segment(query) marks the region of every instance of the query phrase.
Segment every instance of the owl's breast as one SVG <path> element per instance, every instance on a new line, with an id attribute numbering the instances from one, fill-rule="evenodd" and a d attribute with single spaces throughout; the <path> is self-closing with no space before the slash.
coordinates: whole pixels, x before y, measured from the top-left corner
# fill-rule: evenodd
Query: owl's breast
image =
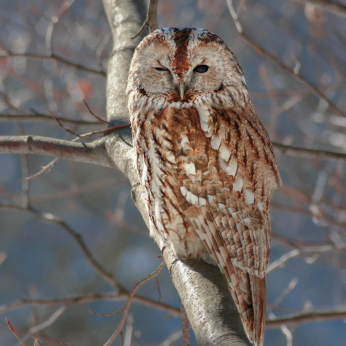
<path id="1" fill-rule="evenodd" d="M 158 121 L 158 126 L 154 126 L 157 130 L 157 137 L 161 137 L 162 146 L 160 151 L 164 154 L 168 150 L 174 158 L 174 165 L 171 165 L 171 173 L 184 176 L 197 175 L 204 172 L 208 169 L 208 157 L 209 143 L 201 126 L 198 111 L 194 108 L 183 109 L 167 108 L 162 112 L 162 117 Z M 169 138 L 169 145 L 166 143 Z"/>

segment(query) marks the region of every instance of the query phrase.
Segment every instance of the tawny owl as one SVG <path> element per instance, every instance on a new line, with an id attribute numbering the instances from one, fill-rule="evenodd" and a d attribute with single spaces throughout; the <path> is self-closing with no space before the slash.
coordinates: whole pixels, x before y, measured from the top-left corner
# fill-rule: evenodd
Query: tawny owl
<path id="1" fill-rule="evenodd" d="M 151 235 L 159 235 L 163 245 L 170 249 L 177 258 L 197 258 L 216 264 L 225 276 L 249 339 L 259 346 L 263 344 L 266 294 L 265 289 L 265 274 L 269 259 L 270 243 L 270 224 L 269 207 L 273 191 L 281 182 L 271 142 L 263 126 L 257 117 L 248 93 L 243 73 L 233 53 L 219 37 L 204 29 L 176 28 L 158 29 L 145 38 L 136 49 L 131 65 L 127 89 L 127 97 L 137 157 L 137 166 L 142 185 L 144 189 L 151 226 Z"/>

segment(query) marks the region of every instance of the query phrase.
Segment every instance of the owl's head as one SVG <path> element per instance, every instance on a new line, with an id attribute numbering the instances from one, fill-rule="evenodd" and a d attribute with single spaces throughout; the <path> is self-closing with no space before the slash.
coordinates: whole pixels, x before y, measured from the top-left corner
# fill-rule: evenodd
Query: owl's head
<path id="1" fill-rule="evenodd" d="M 217 93 L 222 94 L 226 93 L 233 99 L 239 96 L 244 100 L 244 92 L 247 96 L 245 80 L 241 69 L 235 57 L 224 41 L 214 34 L 204 29 L 182 28 L 164 28 L 155 31 L 143 39 L 135 51 L 129 74 L 128 93 L 135 90 L 142 96 L 170 103 L 190 103 L 203 96 Z"/>

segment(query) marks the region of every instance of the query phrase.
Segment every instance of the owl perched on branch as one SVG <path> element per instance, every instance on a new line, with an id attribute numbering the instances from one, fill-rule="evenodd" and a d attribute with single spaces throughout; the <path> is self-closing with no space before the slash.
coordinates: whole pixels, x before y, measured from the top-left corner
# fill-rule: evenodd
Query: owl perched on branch
<path id="1" fill-rule="evenodd" d="M 162 245 L 171 250 L 177 258 L 191 258 L 204 260 L 215 264 L 225 276 L 249 339 L 259 346 L 263 344 L 266 300 L 265 275 L 269 260 L 270 242 L 270 224 L 269 207 L 273 191 L 281 182 L 271 142 L 263 126 L 257 117 L 249 96 L 242 70 L 232 52 L 218 36 L 202 29 L 178 28 L 158 29 L 145 38 L 136 49 L 130 68 L 127 90 L 127 97 L 137 157 L 137 166 L 141 183 L 145 190 L 151 235 L 161 239 Z"/>

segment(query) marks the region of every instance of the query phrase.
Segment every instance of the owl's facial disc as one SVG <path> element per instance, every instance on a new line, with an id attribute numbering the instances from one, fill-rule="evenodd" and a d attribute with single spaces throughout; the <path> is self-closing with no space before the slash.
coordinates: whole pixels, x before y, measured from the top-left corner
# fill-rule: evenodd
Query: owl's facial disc
<path id="1" fill-rule="evenodd" d="M 215 35 L 203 29 L 177 28 L 158 29 L 146 38 L 145 38 L 137 50 L 132 69 L 136 71 L 134 75 L 134 82 L 141 95 L 155 99 L 161 99 L 168 103 L 180 102 L 187 103 L 193 102 L 198 98 L 208 94 L 225 93 L 237 80 L 240 84 L 245 84 L 244 78 L 235 58 L 223 41 Z"/>

